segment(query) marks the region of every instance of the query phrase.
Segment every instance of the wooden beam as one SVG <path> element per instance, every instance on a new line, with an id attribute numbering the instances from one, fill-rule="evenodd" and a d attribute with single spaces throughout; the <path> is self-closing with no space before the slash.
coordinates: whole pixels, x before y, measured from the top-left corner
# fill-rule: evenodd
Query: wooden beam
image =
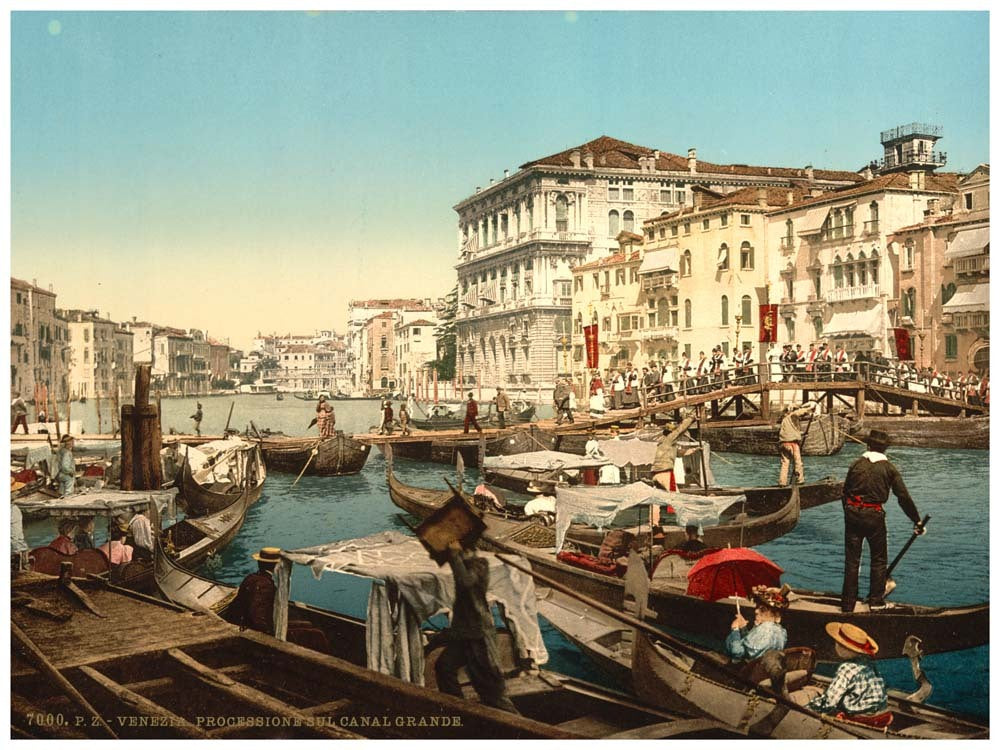
<path id="1" fill-rule="evenodd" d="M 192 739 L 205 739 L 209 737 L 207 733 L 176 714 L 118 683 L 89 666 L 80 666 L 81 672 L 87 676 L 133 712 L 140 716 L 155 719 L 158 723 L 154 726 L 169 728 L 167 732 L 175 732 L 183 738 Z"/>
<path id="2" fill-rule="evenodd" d="M 260 691 L 236 681 L 224 674 L 202 664 L 179 649 L 174 648 L 167 650 L 168 657 L 205 684 L 243 703 L 248 704 L 268 715 L 286 716 L 300 722 L 303 728 L 332 739 L 358 739 L 362 736 L 334 726 L 315 725 L 311 717 L 296 708 Z"/>

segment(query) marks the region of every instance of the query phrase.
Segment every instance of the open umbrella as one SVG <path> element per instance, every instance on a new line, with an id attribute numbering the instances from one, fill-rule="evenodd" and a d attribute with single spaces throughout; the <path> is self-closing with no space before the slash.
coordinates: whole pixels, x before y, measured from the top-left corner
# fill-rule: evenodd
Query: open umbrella
<path id="1" fill-rule="evenodd" d="M 712 601 L 732 596 L 748 597 L 753 587 L 758 585 L 779 586 L 783 569 L 773 562 L 759 553 L 749 548 L 727 548 L 707 555 L 700 559 L 687 574 L 688 580 L 687 594 Z"/>

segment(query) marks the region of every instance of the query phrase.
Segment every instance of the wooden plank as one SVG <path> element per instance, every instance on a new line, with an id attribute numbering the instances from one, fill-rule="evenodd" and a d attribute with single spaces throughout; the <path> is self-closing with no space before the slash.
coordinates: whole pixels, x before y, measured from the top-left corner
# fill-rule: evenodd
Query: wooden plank
<path id="1" fill-rule="evenodd" d="M 717 721 L 709 719 L 682 719 L 647 725 L 605 736 L 603 739 L 660 739 L 677 736 L 682 733 L 688 733 L 716 729 L 724 729 L 730 732 L 735 731 L 733 727 L 726 726 Z"/>
<path id="2" fill-rule="evenodd" d="M 169 732 L 175 732 L 183 738 L 192 739 L 204 739 L 208 737 L 207 733 L 179 716 L 139 694 L 116 682 L 91 667 L 83 666 L 80 671 L 104 689 L 117 700 L 124 704 L 131 711 L 140 716 L 154 719 L 163 722 L 160 726 L 169 727 Z"/>
<path id="3" fill-rule="evenodd" d="M 296 708 L 255 689 L 238 682 L 218 671 L 207 667 L 178 649 L 169 649 L 167 653 L 168 657 L 212 688 L 268 714 L 279 716 L 286 716 L 299 721 L 304 728 L 331 739 L 358 739 L 362 736 L 335 726 L 312 725 L 311 717 Z"/>

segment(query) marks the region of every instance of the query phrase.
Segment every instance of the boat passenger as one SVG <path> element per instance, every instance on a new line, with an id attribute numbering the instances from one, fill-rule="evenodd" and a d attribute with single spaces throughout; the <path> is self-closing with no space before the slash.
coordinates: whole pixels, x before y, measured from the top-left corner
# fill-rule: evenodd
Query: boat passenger
<path id="1" fill-rule="evenodd" d="M 68 434 L 62 436 L 56 462 L 57 469 L 56 478 L 61 498 L 71 494 L 75 492 L 76 467 L 73 453 L 74 443 L 74 438 Z"/>
<path id="2" fill-rule="evenodd" d="M 540 516 L 543 523 L 548 523 L 549 517 L 554 516 L 556 509 L 556 499 L 554 495 L 555 489 L 554 485 L 532 482 L 527 485 L 526 492 L 535 496 L 523 506 L 524 516 Z"/>
<path id="3" fill-rule="evenodd" d="M 152 527 L 148 517 L 141 511 L 137 511 L 129 522 L 128 528 L 128 532 L 132 540 L 136 557 L 151 560 L 153 556 L 154 542 Z"/>
<path id="4" fill-rule="evenodd" d="M 109 533 L 109 541 L 97 548 L 105 554 L 112 566 L 122 565 L 132 561 L 134 552 L 134 548 L 125 542 L 127 527 L 123 525 L 115 525 Z"/>
<path id="5" fill-rule="evenodd" d="M 825 627 L 827 633 L 835 642 L 835 652 L 844 662 L 839 665 L 833 678 L 824 691 L 817 686 L 811 685 L 793 693 L 791 697 L 814 711 L 877 726 L 888 726 L 893 716 L 888 711 L 887 694 L 885 683 L 874 663 L 874 656 L 878 651 L 878 644 L 861 628 L 850 623 L 830 622 Z"/>
<path id="6" fill-rule="evenodd" d="M 326 396 L 322 395 L 319 398 L 316 409 L 316 420 L 319 433 L 321 439 L 332 438 L 335 434 L 335 428 L 336 418 L 334 409 L 328 402 Z"/>
<path id="7" fill-rule="evenodd" d="M 696 524 L 689 524 L 685 526 L 686 540 L 678 546 L 680 550 L 693 553 L 700 552 L 708 548 L 706 544 L 699 538 L 699 526 Z"/>
<path id="8" fill-rule="evenodd" d="M 604 454 L 596 437 L 596 434 L 593 428 L 587 430 L 587 441 L 585 445 L 585 456 L 589 458 L 603 458 Z"/>
<path id="9" fill-rule="evenodd" d="M 236 597 L 227 613 L 227 619 L 244 630 L 248 628 L 270 635 L 274 635 L 274 620 L 273 613 L 276 590 L 273 574 L 276 565 L 280 560 L 280 547 L 264 547 L 257 553 L 253 554 L 252 558 L 258 561 L 258 570 L 246 577 L 240 585 Z"/>
<path id="10" fill-rule="evenodd" d="M 47 546 L 65 555 L 74 555 L 78 550 L 73 541 L 76 529 L 76 522 L 71 519 L 63 519 L 58 524 L 58 536 Z"/>
<path id="11" fill-rule="evenodd" d="M 78 528 L 73 540 L 78 550 L 91 549 L 95 548 L 94 537 L 95 520 L 93 516 L 87 516 L 80 519 L 78 523 Z"/>
<path id="12" fill-rule="evenodd" d="M 515 713 L 519 713 L 506 694 L 506 683 L 497 662 L 496 628 L 486 594 L 489 588 L 489 566 L 486 560 L 477 556 L 473 550 L 464 550 L 458 542 L 451 542 L 448 547 L 449 563 L 453 573 L 456 591 L 450 626 L 438 636 L 447 643 L 434 666 L 439 691 L 464 698 L 458 678 L 459 669 L 464 667 L 481 701 L 485 705 Z"/>
<path id="13" fill-rule="evenodd" d="M 755 604 L 754 628 L 747 630 L 747 620 L 738 613 L 731 624 L 731 630 L 725 642 L 725 651 L 733 660 L 750 661 L 758 658 L 766 652 L 772 650 L 783 650 L 787 642 L 787 634 L 785 628 L 780 624 L 782 612 L 789 606 L 788 596 L 789 586 L 777 587 L 753 586 L 751 597 Z"/>

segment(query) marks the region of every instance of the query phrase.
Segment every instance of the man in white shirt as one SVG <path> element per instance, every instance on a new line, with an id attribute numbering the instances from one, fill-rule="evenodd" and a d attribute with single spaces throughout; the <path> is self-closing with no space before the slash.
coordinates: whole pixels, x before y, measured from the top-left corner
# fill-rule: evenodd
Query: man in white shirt
<path id="1" fill-rule="evenodd" d="M 134 546 L 134 553 L 136 557 L 152 559 L 154 539 L 150 522 L 148 518 L 140 511 L 135 514 L 129 523 L 128 530 L 132 538 Z"/>

